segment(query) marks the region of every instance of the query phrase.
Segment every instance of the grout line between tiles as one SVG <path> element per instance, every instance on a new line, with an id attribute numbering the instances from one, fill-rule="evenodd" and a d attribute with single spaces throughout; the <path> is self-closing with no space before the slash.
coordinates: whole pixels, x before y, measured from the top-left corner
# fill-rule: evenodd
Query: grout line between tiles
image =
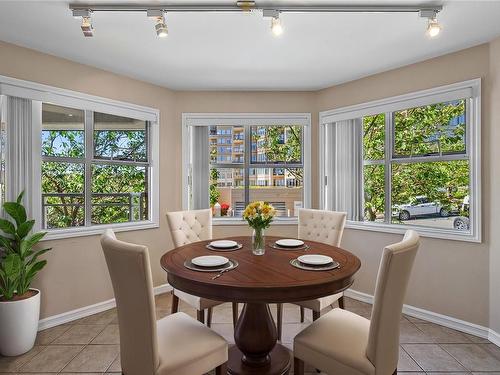
<path id="1" fill-rule="evenodd" d="M 421 370 L 421 371 L 425 372 L 421 365 L 416 361 L 416 359 L 411 356 L 411 354 L 406 351 L 400 343 L 400 349 L 404 351 L 409 357 L 410 358 L 414 361 Z M 417 370 L 416 372 L 418 372 Z"/>

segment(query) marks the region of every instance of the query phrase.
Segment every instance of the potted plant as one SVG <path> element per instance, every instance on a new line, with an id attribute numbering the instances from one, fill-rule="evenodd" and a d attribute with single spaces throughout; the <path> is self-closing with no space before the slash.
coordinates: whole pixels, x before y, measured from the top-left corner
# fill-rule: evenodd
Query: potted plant
<path id="1" fill-rule="evenodd" d="M 275 208 L 267 202 L 261 201 L 257 201 L 249 204 L 245 209 L 243 213 L 243 217 L 253 229 L 252 242 L 252 250 L 255 255 L 263 255 L 265 252 L 265 243 L 264 230 L 269 227 L 276 213 Z"/>
<path id="2" fill-rule="evenodd" d="M 40 291 L 30 287 L 32 281 L 35 276 L 46 264 L 47 260 L 39 260 L 39 257 L 50 249 L 34 249 L 35 245 L 45 236 L 45 232 L 30 234 L 36 220 L 28 220 L 25 208 L 22 204 L 23 191 L 18 197 L 16 202 L 5 202 L 3 206 L 4 210 L 12 220 L 0 219 L 0 349 L 0 353 L 5 356 L 15 356 L 25 353 L 33 347 L 38 329 L 40 306 Z"/>

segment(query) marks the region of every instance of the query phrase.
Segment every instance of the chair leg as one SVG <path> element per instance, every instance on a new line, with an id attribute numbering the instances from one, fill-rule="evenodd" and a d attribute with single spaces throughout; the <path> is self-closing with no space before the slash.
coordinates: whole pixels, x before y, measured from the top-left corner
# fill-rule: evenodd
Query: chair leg
<path id="1" fill-rule="evenodd" d="M 215 372 L 216 375 L 227 375 L 227 362 L 222 364 L 221 365 L 216 367 Z"/>
<path id="2" fill-rule="evenodd" d="M 280 303 L 278 303 L 277 306 L 277 326 L 278 340 L 281 341 L 282 337 L 282 329 L 283 311 L 283 305 Z"/>
<path id="3" fill-rule="evenodd" d="M 232 314 L 233 324 L 233 328 L 235 328 L 237 323 L 238 317 L 238 303 L 236 302 L 232 302 Z"/>
<path id="4" fill-rule="evenodd" d="M 315 321 L 320 318 L 321 313 L 313 310 L 312 315 L 313 313 L 313 321 Z"/>
<path id="5" fill-rule="evenodd" d="M 304 362 L 298 358 L 296 357 L 294 357 L 294 375 L 304 375 Z"/>
<path id="6" fill-rule="evenodd" d="M 212 317 L 212 312 L 213 314 L 212 307 L 210 307 L 209 309 L 208 307 L 207 322 L 207 326 L 210 327 L 211 327 Z"/>
<path id="7" fill-rule="evenodd" d="M 343 309 L 344 309 L 344 296 L 343 296 L 339 298 L 338 303 L 340 308 Z"/>
<path id="8" fill-rule="evenodd" d="M 396 369 L 393 374 L 393 375 L 397 375 L 397 369 Z"/>
<path id="9" fill-rule="evenodd" d="M 202 323 L 204 324 L 205 323 L 204 314 L 205 316 L 204 311 L 204 310 L 197 310 L 197 320 Z"/>
<path id="10" fill-rule="evenodd" d="M 301 306 L 300 309 L 300 322 L 303 323 L 304 323 L 305 319 L 305 311 L 304 307 Z"/>
<path id="11" fill-rule="evenodd" d="M 172 294 L 172 298 L 171 313 L 173 314 L 178 312 L 179 302 L 179 298 L 174 294 Z"/>

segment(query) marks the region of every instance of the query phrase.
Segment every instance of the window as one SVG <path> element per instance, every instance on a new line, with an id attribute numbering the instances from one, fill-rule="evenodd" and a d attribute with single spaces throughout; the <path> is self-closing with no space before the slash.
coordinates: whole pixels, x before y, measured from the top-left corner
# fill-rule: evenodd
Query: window
<path id="1" fill-rule="evenodd" d="M 149 122 L 95 111 L 89 111 L 42 103 L 41 151 L 41 181 L 42 229 L 55 229 L 119 223 L 148 221 L 151 217 L 148 201 L 150 187 L 149 178 L 150 169 Z"/>
<path id="2" fill-rule="evenodd" d="M 241 120 L 241 124 L 228 124 L 224 116 L 206 119 L 207 124 L 200 123 L 202 119 L 197 119 L 196 125 L 191 125 L 184 116 L 187 141 L 184 143 L 187 166 L 189 173 L 185 199 L 185 204 L 188 208 L 193 209 L 221 206 L 220 219 L 241 219 L 244 208 L 251 201 L 261 200 L 269 202 L 276 207 L 278 220 L 297 216 L 298 208 L 308 205 L 308 170 L 309 156 L 305 141 L 309 142 L 309 115 L 304 115 L 296 124 L 293 117 L 288 124 L 281 114 L 276 120 L 272 116 L 263 121 L 260 117 L 253 122 L 253 115 Z M 213 210 L 217 217 L 219 211 Z"/>
<path id="3" fill-rule="evenodd" d="M 106 228 L 113 228 L 116 232 L 159 227 L 159 182 L 158 165 L 159 143 L 159 113 L 156 109 L 6 77 L 0 77 L 0 129 L 2 152 L 4 145 L 9 151 L 3 155 L 0 171 L 0 186 L 5 190 L 5 198 L 9 200 L 15 199 L 21 190 L 25 192 L 24 202 L 28 215 L 36 220 L 34 231 L 44 230 L 48 232 L 44 239 L 52 239 L 99 234 Z"/>
<path id="4" fill-rule="evenodd" d="M 325 139 L 322 149 L 326 160 L 321 168 L 326 182 L 322 189 L 323 206 L 328 209 L 347 211 L 351 227 L 397 231 L 397 227 L 411 227 L 426 235 L 445 238 L 456 238 L 476 241 L 480 240 L 479 190 L 479 99 L 480 87 L 479 82 L 473 81 L 447 87 L 330 112 L 322 113 L 322 129 Z"/>

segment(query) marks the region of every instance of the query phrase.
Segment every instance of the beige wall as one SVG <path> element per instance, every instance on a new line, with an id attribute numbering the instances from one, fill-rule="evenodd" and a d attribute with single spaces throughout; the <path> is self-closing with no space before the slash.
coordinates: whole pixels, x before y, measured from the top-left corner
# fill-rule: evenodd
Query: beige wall
<path id="1" fill-rule="evenodd" d="M 489 85 L 489 79 L 500 76 L 500 70 L 491 68 L 493 62 L 500 61 L 500 42 L 491 45 L 492 53 L 490 61 L 490 45 L 484 45 L 456 53 L 316 92 L 176 92 L 48 55 L 0 42 L 0 74 L 153 107 L 159 108 L 161 113 L 160 150 L 161 195 L 160 200 L 161 223 L 159 229 L 118 234 L 120 238 L 146 244 L 150 247 L 155 285 L 165 282 L 165 276 L 158 264 L 161 255 L 171 244 L 163 214 L 168 210 L 179 209 L 181 200 L 181 113 L 186 112 L 312 112 L 312 150 L 317 150 L 318 139 L 318 111 L 344 106 L 450 83 L 481 77 L 485 85 L 483 92 L 483 140 L 489 140 L 488 135 L 499 137 L 498 130 L 491 127 L 489 113 L 493 110 L 492 100 L 500 101 L 499 83 Z M 425 239 L 417 259 L 406 302 L 415 306 L 487 326 L 490 314 L 500 315 L 500 302 L 497 294 L 489 292 L 490 260 L 499 263 L 498 245 L 490 255 L 489 249 L 494 236 L 490 232 L 490 206 L 500 208 L 500 203 L 491 192 L 493 183 L 498 187 L 499 179 L 495 180 L 490 170 L 490 157 L 500 156 L 492 145 L 490 154 L 489 142 L 483 142 L 483 189 L 484 203 L 484 242 L 479 244 L 431 239 Z M 109 279 L 96 235 L 50 242 L 54 249 L 49 256 L 49 265 L 40 275 L 36 284 L 43 289 L 42 317 L 48 316 L 102 301 L 112 297 Z M 363 292 L 372 293 L 382 247 L 401 238 L 396 235 L 365 231 L 347 230 L 342 245 L 357 254 L 364 264 L 358 275 L 355 288 Z M 249 228 L 237 226 L 219 226 L 214 229 L 214 236 L 249 234 Z M 296 233 L 296 225 L 274 225 L 267 233 L 293 237 Z M 317 153 L 312 153 L 312 190 L 318 192 Z M 318 194 L 314 193 L 312 199 L 314 208 L 318 203 Z M 498 121 L 498 108 L 491 118 Z"/>
<path id="2" fill-rule="evenodd" d="M 490 237 L 490 304 L 490 328 L 496 332 L 500 332 L 500 221 L 500 217 L 499 213 L 500 203 L 500 151 L 499 147 L 500 135 L 500 37 L 490 44 L 490 76 L 487 85 L 489 92 L 489 100 L 488 104 L 490 108 L 489 117 L 490 128 L 485 133 L 483 138 L 487 144 L 487 148 L 489 152 L 489 157 L 491 162 L 489 170 L 485 174 L 485 182 L 491 187 L 489 200 L 485 200 L 491 206 L 489 219 Z"/>

